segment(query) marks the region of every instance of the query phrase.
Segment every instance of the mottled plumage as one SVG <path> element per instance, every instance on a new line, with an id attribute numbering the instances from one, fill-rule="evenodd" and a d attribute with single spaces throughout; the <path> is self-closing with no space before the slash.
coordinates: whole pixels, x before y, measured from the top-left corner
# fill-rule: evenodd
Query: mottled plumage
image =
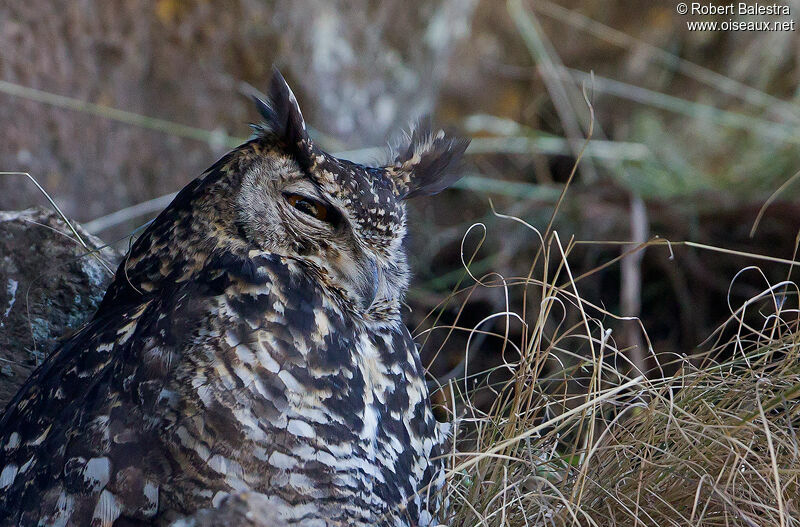
<path id="1" fill-rule="evenodd" d="M 411 337 L 400 319 L 400 303 L 409 279 L 403 244 L 406 216 L 403 198 L 440 191 L 454 179 L 449 168 L 467 145 L 438 134 L 416 132 L 391 166 L 372 168 L 337 159 L 319 150 L 308 137 L 298 105 L 281 75 L 275 72 L 268 101 L 257 101 L 265 122 L 255 128 L 255 138 L 225 156 L 185 188 L 132 246 L 92 321 L 55 350 L 11 402 L 0 420 L 0 526 L 215 524 L 216 513 L 206 511 L 190 521 L 185 517 L 226 502 L 240 508 L 251 502 L 281 525 L 427 525 L 433 521 L 442 474 L 439 430 L 431 412 L 423 371 Z"/>

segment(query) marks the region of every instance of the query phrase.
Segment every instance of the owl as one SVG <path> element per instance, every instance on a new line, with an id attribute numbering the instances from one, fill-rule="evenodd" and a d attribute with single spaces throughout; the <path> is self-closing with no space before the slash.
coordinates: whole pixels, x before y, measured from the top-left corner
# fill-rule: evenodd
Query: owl
<path id="1" fill-rule="evenodd" d="M 194 525 L 196 512 L 208 521 L 220 505 L 253 503 L 278 526 L 422 526 L 437 523 L 438 491 L 443 483 L 442 434 L 433 416 L 418 352 L 401 318 L 401 303 L 410 274 L 404 249 L 407 216 L 405 199 L 439 192 L 458 178 L 453 168 L 468 142 L 417 129 L 388 166 L 368 167 L 330 156 L 311 141 L 296 99 L 280 73 L 274 72 L 267 100 L 255 99 L 264 123 L 254 126 L 254 135 L 186 186 L 129 249 L 92 320 L 57 348 L 14 397 L 0 419 L 0 526 L 87 526 Z M 239 524 L 230 519 L 210 524 Z"/>

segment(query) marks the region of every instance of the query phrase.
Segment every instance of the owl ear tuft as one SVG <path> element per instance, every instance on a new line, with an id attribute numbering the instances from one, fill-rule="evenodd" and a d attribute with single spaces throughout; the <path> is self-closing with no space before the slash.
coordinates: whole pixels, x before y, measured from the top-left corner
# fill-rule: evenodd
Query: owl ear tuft
<path id="1" fill-rule="evenodd" d="M 424 125 L 416 128 L 406 140 L 406 144 L 398 149 L 392 169 L 399 197 L 403 199 L 436 194 L 455 183 L 462 176 L 454 169 L 469 144 L 469 140 L 448 136 L 441 130 L 434 133 L 429 125 Z"/>
<path id="2" fill-rule="evenodd" d="M 269 90 L 268 97 L 266 101 L 257 96 L 252 96 L 259 111 L 264 120 L 261 124 L 254 126 L 257 133 L 262 136 L 271 136 L 278 139 L 291 149 L 296 149 L 298 153 L 308 153 L 311 148 L 311 142 L 307 132 L 306 125 L 295 96 L 288 84 L 277 68 L 274 68 Z"/>

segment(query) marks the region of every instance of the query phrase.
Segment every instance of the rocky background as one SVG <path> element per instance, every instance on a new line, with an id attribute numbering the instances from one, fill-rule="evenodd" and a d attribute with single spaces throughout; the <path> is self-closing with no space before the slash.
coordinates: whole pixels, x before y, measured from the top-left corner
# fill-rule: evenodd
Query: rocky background
<path id="1" fill-rule="evenodd" d="M 31 372 L 57 344 L 58 340 L 81 326 L 98 307 L 112 274 L 109 270 L 120 258 L 113 249 L 108 248 L 78 225 L 74 226 L 78 237 L 56 213 L 41 209 L 30 209 L 18 212 L 0 212 L 0 285 L 0 304 L 2 311 L 0 322 L 0 407 L 4 407 Z M 80 243 L 78 236 L 83 240 L 86 246 Z"/>
<path id="2" fill-rule="evenodd" d="M 488 236 L 476 259 L 474 273 L 497 271 L 507 277 L 526 275 L 539 244 L 529 230 L 491 215 L 489 199 L 497 211 L 518 216 L 544 230 L 589 128 L 590 113 L 581 93 L 584 84 L 594 112 L 593 138 L 555 222 L 563 240 L 645 240 L 657 236 L 676 242 L 672 249 L 652 247 L 628 264 L 614 263 L 581 283 L 583 296 L 618 315 L 640 315 L 658 352 L 690 353 L 730 312 L 727 307 L 763 289 L 764 279 L 753 272 L 734 279 L 751 258 L 679 245 L 684 240 L 791 260 L 800 223 L 796 189 L 790 184 L 768 208 L 754 236 L 749 233 L 765 200 L 800 168 L 799 41 L 798 32 L 690 32 L 672 2 L 562 0 L 456 0 L 410 1 L 236 0 L 79 0 L 58 5 L 41 0 L 10 0 L 0 6 L 0 171 L 29 171 L 69 216 L 124 252 L 130 233 L 158 212 L 152 207 L 111 222 L 105 215 L 179 190 L 248 132 L 247 123 L 257 117 L 246 95 L 266 86 L 273 63 L 279 67 L 294 88 L 320 145 L 361 161 L 381 158 L 380 148 L 410 122 L 426 114 L 475 138 L 459 188 L 413 204 L 410 250 L 416 278 L 409 297 L 409 326 L 425 329 L 433 323 L 426 317 L 462 279 L 460 242 L 471 223 L 485 222 Z M 0 338 L 6 354 L 0 375 L 18 375 L 44 354 L 64 328 L 75 328 L 96 303 L 105 278 L 95 259 L 66 237 L 63 223 L 43 212 L 2 215 L 0 309 L 9 309 Z M 426 333 L 425 358 L 438 357 L 431 371 L 441 379 L 457 374 L 464 361 L 465 331 Z M 469 297 L 469 308 L 458 313 L 464 298 L 458 297 L 441 310 L 440 325 L 456 319 L 467 330 L 505 305 L 501 289 L 481 289 Z M 0 211 L 47 205 L 42 195 L 22 175 L 0 175 Z M 569 258 L 575 276 L 610 261 L 625 249 L 613 244 L 579 245 Z M 474 339 L 476 369 L 500 362 L 494 339 Z M 786 265 L 758 260 L 765 278 L 773 283 L 788 277 Z M 791 0 L 792 18 L 800 15 L 800 2 Z M 635 345 L 640 337 L 621 335 Z"/>

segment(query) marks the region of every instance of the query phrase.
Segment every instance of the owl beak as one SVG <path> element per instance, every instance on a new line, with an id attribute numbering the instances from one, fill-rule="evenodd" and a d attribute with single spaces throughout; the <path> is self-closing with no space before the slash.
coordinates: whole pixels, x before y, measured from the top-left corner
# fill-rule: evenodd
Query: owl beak
<path id="1" fill-rule="evenodd" d="M 359 295 L 362 303 L 362 307 L 365 311 L 369 309 L 375 300 L 380 289 L 380 271 L 377 262 L 371 258 L 367 258 L 364 263 L 361 283 L 359 289 Z"/>

